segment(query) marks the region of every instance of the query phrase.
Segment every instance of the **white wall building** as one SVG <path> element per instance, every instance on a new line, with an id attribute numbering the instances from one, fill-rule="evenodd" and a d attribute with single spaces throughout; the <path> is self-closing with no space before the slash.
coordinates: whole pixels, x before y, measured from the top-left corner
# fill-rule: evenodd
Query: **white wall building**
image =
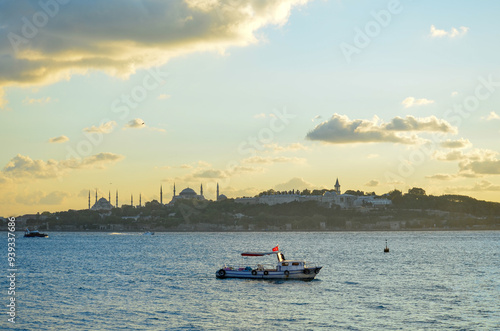
<path id="1" fill-rule="evenodd" d="M 293 193 L 289 194 L 263 195 L 258 197 L 246 198 L 236 198 L 234 202 L 246 204 L 256 204 L 260 203 L 269 205 L 273 205 L 297 201 L 301 202 L 310 201 L 316 201 L 328 205 L 330 208 L 336 205 L 341 207 L 343 209 L 347 209 L 368 206 L 384 206 L 389 205 L 393 202 L 388 199 L 375 196 L 359 196 L 347 194 L 341 194 L 339 181 L 337 177 L 334 190 L 325 192 L 323 195 L 301 195 Z"/>

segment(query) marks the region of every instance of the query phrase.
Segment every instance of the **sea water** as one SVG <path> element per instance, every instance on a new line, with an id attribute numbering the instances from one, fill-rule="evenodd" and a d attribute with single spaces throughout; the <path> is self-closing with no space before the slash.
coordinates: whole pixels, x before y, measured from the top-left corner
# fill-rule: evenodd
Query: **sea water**
<path id="1" fill-rule="evenodd" d="M 0 283 L 3 312 L 0 316 L 0 329 L 37 330 L 224 330 L 277 329 L 306 330 L 329 329 L 350 330 L 386 330 L 405 329 L 428 330 L 500 330 L 500 232 L 391 232 L 239 233 L 157 233 L 150 237 L 137 233 L 73 233 L 51 232 L 49 238 L 16 238 L 16 313 L 15 324 L 8 321 L 9 281 L 5 276 Z M 264 262 L 275 262 L 275 257 L 240 257 L 242 251 L 267 251 L 279 244 L 287 259 L 304 258 L 324 266 L 314 281 L 274 281 L 231 279 L 216 279 L 215 272 L 225 263 L 254 264 Z M 4 273 L 8 273 L 6 234 L 0 242 L 4 252 Z M 383 253 L 386 238 L 391 252 Z"/>

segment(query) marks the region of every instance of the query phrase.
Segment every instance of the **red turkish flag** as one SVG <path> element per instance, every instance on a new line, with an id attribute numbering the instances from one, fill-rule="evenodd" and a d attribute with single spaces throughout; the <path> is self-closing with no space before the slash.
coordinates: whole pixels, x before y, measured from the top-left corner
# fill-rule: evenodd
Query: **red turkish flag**
<path id="1" fill-rule="evenodd" d="M 279 245 L 278 245 L 271 250 L 274 252 L 279 251 Z"/>

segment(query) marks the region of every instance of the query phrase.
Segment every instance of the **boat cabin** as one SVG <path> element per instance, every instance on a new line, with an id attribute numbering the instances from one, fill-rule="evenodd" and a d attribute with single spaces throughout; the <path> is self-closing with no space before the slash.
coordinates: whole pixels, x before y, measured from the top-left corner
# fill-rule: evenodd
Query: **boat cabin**
<path id="1" fill-rule="evenodd" d="M 303 270 L 305 266 L 303 265 L 305 264 L 304 261 L 286 260 L 284 260 L 279 262 L 277 267 L 278 271 L 293 270 Z"/>

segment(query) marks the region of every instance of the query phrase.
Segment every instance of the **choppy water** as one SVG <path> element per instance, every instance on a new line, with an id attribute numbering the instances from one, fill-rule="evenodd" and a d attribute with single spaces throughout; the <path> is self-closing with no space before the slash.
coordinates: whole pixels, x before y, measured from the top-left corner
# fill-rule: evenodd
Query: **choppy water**
<path id="1" fill-rule="evenodd" d="M 421 329 L 500 330 L 500 232 L 371 232 L 367 233 L 158 233 L 151 237 L 138 234 L 83 233 L 51 233 L 49 238 L 17 238 L 16 325 L 7 322 L 7 307 L 1 315 L 0 327 L 33 330 L 146 330 L 293 329 L 338 329 L 361 330 Z M 287 258 L 303 258 L 320 263 L 324 266 L 314 282 L 215 279 L 215 271 L 225 262 L 240 262 L 239 252 L 247 250 L 268 250 L 278 244 Z M 8 281 L 4 276 L 0 283 L 3 307 L 8 303 Z M 7 273 L 7 243 L 5 231 L 0 248 L 5 251 L 2 265 Z M 386 238 L 392 252 L 383 254 Z"/>

